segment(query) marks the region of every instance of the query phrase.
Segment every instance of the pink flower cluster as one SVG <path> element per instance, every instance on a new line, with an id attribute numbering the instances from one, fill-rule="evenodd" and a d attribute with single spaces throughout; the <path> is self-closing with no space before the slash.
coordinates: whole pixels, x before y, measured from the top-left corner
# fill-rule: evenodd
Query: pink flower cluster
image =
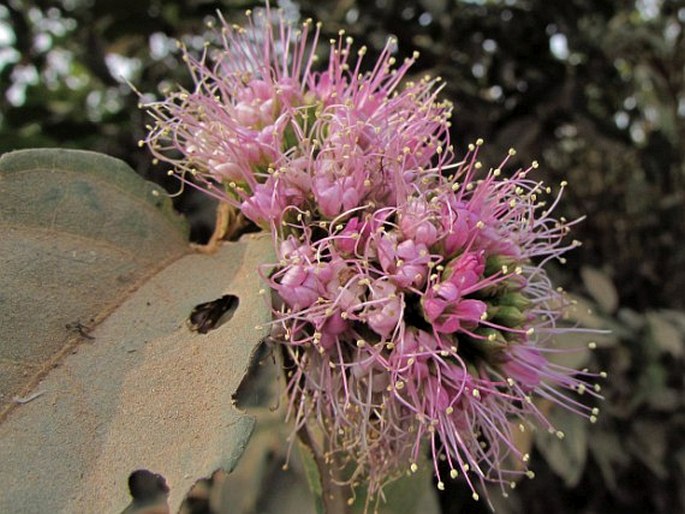
<path id="1" fill-rule="evenodd" d="M 313 223 L 302 213 L 281 228 L 280 265 L 267 279 L 285 304 L 276 316 L 285 329 L 285 341 L 293 364 L 289 384 L 291 410 L 301 424 L 315 417 L 330 435 L 332 452 L 352 456 L 361 476 L 370 478 L 372 490 L 397 473 L 416 469 L 426 441 L 430 444 L 439 488 L 445 487 L 437 462 L 447 460 L 452 478 L 463 473 L 478 498 L 473 479 L 508 484 L 527 470 L 506 471 L 505 460 L 513 456 L 523 462 L 529 459 L 513 444 L 512 421 L 536 419 L 545 428 L 556 431 L 531 400 L 533 396 L 543 397 L 594 420 L 598 412 L 572 396 L 587 391 L 596 396 L 591 374 L 566 369 L 548 361 L 548 352 L 554 352 L 553 335 L 570 330 L 557 326 L 567 300 L 553 288 L 542 266 L 549 259 L 556 258 L 579 243 L 562 244 L 570 226 L 549 216 L 559 196 L 548 207 L 542 198 L 550 191 L 527 177 L 532 168 L 517 171 L 505 180 L 498 179 L 507 160 L 478 179 L 477 145 L 473 149 L 462 162 L 435 170 L 428 185 L 419 184 L 394 207 L 353 210 L 331 221 Z"/>
<path id="2" fill-rule="evenodd" d="M 290 412 L 298 428 L 315 422 L 326 434 L 328 458 L 353 471 L 348 478 L 352 485 L 366 483 L 374 495 L 391 479 L 417 468 L 427 447 L 432 455 L 439 489 L 445 486 L 438 462 L 447 462 L 451 479 L 463 474 L 478 499 L 477 484 L 492 481 L 505 485 L 524 473 L 528 457 L 513 444 L 512 427 L 534 420 L 555 431 L 533 401 L 535 396 L 550 400 L 594 421 L 598 411 L 576 397 L 586 391 L 597 396 L 592 374 L 563 368 L 549 361 L 555 334 L 570 330 L 559 325 L 567 300 L 551 284 L 542 266 L 579 243 L 563 243 L 572 224 L 551 216 L 560 196 L 528 176 L 538 164 L 503 176 L 510 154 L 499 166 L 485 170 L 478 158 L 480 139 L 460 161 L 455 158 L 449 139 L 450 103 L 438 101 L 439 79 L 406 80 L 413 58 L 395 67 L 390 41 L 370 72 L 362 72 L 363 48 L 353 58 L 352 41 L 343 34 L 331 41 L 327 67 L 315 72 L 319 27 L 306 20 L 298 31 L 268 10 L 249 17 L 248 29 L 221 25 L 218 46 L 210 46 L 199 60 L 183 52 L 195 80 L 195 90 L 172 93 L 166 100 L 146 105 L 157 122 L 146 139 L 155 156 L 172 164 L 180 179 L 240 208 L 247 217 L 276 235 L 279 263 L 264 276 L 282 302 L 274 314 L 287 358 Z M 513 471 L 504 461 L 513 457 L 525 464 Z"/>
<path id="3" fill-rule="evenodd" d="M 183 48 L 183 56 L 195 80 L 194 91 L 174 91 L 163 101 L 144 104 L 156 121 L 145 141 L 156 158 L 173 164 L 173 172 L 183 181 L 241 209 L 244 215 L 266 229 L 281 222 L 284 211 L 291 206 L 310 212 L 313 218 L 330 219 L 363 204 L 395 205 L 405 183 L 416 179 L 424 167 L 433 165 L 436 154 L 444 151 L 448 137 L 450 103 L 436 101 L 438 79 L 425 78 L 400 85 L 418 54 L 395 67 L 395 59 L 391 54 L 395 42 L 390 39 L 371 72 L 361 73 L 366 49 L 352 50 L 352 40 L 341 32 L 337 40 L 331 40 L 327 69 L 313 72 L 320 26 L 306 20 L 298 31 L 279 17 L 276 26 L 269 21 L 270 10 L 248 15 L 249 28 L 229 26 L 224 21 L 218 35 L 219 45 L 207 48 L 199 60 Z"/>

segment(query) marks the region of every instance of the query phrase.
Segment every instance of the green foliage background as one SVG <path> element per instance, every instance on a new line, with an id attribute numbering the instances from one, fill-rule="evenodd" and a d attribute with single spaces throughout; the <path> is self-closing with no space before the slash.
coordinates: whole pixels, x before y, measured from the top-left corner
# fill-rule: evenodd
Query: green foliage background
<path id="1" fill-rule="evenodd" d="M 445 81 L 444 96 L 454 101 L 453 142 L 460 149 L 480 136 L 486 140 L 486 158 L 494 162 L 512 145 L 524 163 L 537 158 L 543 167 L 540 177 L 553 182 L 570 181 L 561 212 L 568 218 L 588 215 L 573 235 L 585 243 L 555 275 L 571 291 L 592 296 L 593 322 L 612 327 L 615 336 L 597 351 L 590 365 L 608 370 L 605 407 L 599 424 L 590 428 L 580 451 L 584 458 L 563 464 L 568 455 L 534 454 L 537 479 L 520 484 L 516 496 L 503 508 L 513 512 L 649 512 L 670 513 L 685 510 L 685 403 L 684 397 L 685 265 L 685 2 L 664 0 L 572 0 L 549 2 L 542 0 L 355 0 L 282 2 L 292 13 L 323 20 L 325 32 L 333 34 L 343 27 L 372 53 L 379 51 L 389 33 L 398 37 L 398 57 L 421 51 L 416 72 L 441 76 Z M 0 153 L 19 148 L 54 146 L 95 150 L 126 160 L 142 175 L 173 189 L 162 168 L 153 166 L 147 151 L 137 146 L 145 131 L 145 116 L 137 107 L 139 99 L 125 80 L 145 94 L 158 96 L 173 83 L 189 84 L 175 49 L 176 38 L 199 51 L 206 22 L 220 8 L 228 19 L 241 20 L 244 9 L 259 6 L 259 2 L 128 0 L 113 2 L 93 0 L 10 0 L 0 11 Z M 208 237 L 212 208 L 204 199 L 186 194 L 176 204 L 191 220 L 196 241 Z M 461 489 L 454 485 L 440 496 L 444 512 L 479 512 Z M 616 287 L 618 307 L 605 303 L 605 293 L 580 278 L 581 266 L 594 266 L 607 280 L 604 289 Z"/>

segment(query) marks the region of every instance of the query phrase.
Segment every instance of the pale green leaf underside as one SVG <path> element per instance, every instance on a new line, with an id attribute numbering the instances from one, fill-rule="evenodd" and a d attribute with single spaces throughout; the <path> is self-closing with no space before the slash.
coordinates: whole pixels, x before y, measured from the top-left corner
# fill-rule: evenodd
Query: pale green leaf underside
<path id="1" fill-rule="evenodd" d="M 28 393 L 42 392 L 41 396 L 8 412 L 0 425 L 0 483 L 0 512 L 120 512 L 130 500 L 126 485 L 129 472 L 143 467 L 165 475 L 171 487 L 170 508 L 175 512 L 192 482 L 220 467 L 231 469 L 241 454 L 253 428 L 253 420 L 232 407 L 232 397 L 247 369 L 255 345 L 267 333 L 271 310 L 259 290 L 258 264 L 273 260 L 272 242 L 264 237 L 225 245 L 215 256 L 188 254 L 182 228 L 166 203 L 148 195 L 151 187 L 118 161 L 92 153 L 49 150 L 13 153 L 0 159 L 0 193 L 13 201 L 0 204 L 2 277 L 0 282 L 3 397 L 6 401 L 15 385 L 5 369 L 35 373 L 61 353 L 63 358 Z M 232 293 L 241 300 L 232 320 L 205 335 L 191 333 L 184 323 L 193 306 Z M 97 321 L 90 340 L 73 341 L 81 336 L 65 330 L 65 323 L 80 320 L 87 325 L 91 317 Z M 47 209 L 51 193 L 62 197 Z"/>
<path id="2" fill-rule="evenodd" d="M 255 345 L 266 333 L 268 326 L 256 331 L 255 326 L 268 322 L 270 315 L 263 296 L 258 294 L 260 286 L 256 268 L 260 261 L 271 258 L 271 242 L 266 237 L 225 245 L 215 256 L 186 255 L 150 279 L 93 331 L 94 343 L 80 346 L 77 354 L 70 355 L 37 386 L 45 395 L 15 410 L 0 427 L 0 479 L 4 489 L 0 499 L 0 512 L 13 512 L 11 505 L 27 504 L 26 512 L 120 512 L 129 500 L 125 482 L 130 472 L 142 467 L 164 475 L 171 486 L 170 506 L 175 513 L 184 495 L 197 478 L 210 475 L 217 468 L 233 469 L 253 429 L 253 421 L 232 407 L 232 396 L 246 372 Z M 184 321 L 193 306 L 229 293 L 239 296 L 240 304 L 230 321 L 205 335 L 190 332 Z"/>
<path id="3" fill-rule="evenodd" d="M 78 332 L 66 326 L 92 326 L 121 301 L 122 297 L 148 276 L 188 251 L 185 224 L 172 210 L 169 200 L 152 184 L 143 180 L 122 161 L 91 152 L 43 149 L 13 152 L 0 157 L 0 260 L 0 394 L 0 413 L 8 407 L 14 396 L 23 393 L 60 357 L 60 353 L 83 339 Z"/>

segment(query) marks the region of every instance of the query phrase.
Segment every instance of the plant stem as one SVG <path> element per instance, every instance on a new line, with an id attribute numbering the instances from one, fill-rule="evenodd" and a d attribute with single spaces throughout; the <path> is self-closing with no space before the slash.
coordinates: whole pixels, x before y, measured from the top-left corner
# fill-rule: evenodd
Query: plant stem
<path id="1" fill-rule="evenodd" d="M 298 436 L 302 442 L 310 448 L 318 469 L 322 488 L 322 498 L 325 514 L 350 514 L 352 511 L 346 500 L 350 495 L 348 491 L 349 487 L 338 483 L 334 474 L 338 469 L 337 466 L 327 464 L 320 450 L 314 443 L 306 425 L 305 425 L 298 430 Z"/>

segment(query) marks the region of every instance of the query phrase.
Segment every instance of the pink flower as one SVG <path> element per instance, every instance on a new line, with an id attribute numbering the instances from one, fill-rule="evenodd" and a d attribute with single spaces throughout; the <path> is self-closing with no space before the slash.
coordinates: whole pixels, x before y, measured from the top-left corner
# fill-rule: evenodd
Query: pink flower
<path id="1" fill-rule="evenodd" d="M 399 324 L 403 311 L 402 299 L 397 296 L 397 287 L 391 282 L 385 279 L 379 279 L 369 286 L 371 292 L 368 306 L 365 311 L 366 321 L 369 327 L 384 339 L 388 337 Z"/>
<path id="2" fill-rule="evenodd" d="M 319 298 L 318 285 L 315 272 L 312 266 L 298 264 L 288 268 L 280 280 L 280 283 L 275 288 L 283 300 L 292 307 L 297 309 L 306 308 L 310 306 Z"/>
<path id="3" fill-rule="evenodd" d="M 428 265 L 430 258 L 427 247 L 422 243 L 417 243 L 410 239 L 398 242 L 399 233 L 382 233 L 372 241 L 377 245 L 377 256 L 382 269 L 395 283 L 402 287 L 407 287 L 411 285 L 420 286 L 425 283 L 428 273 Z"/>
<path id="4" fill-rule="evenodd" d="M 477 218 L 464 208 L 459 208 L 452 210 L 449 205 L 443 205 L 441 220 L 447 236 L 442 241 L 443 250 L 446 255 L 451 255 L 465 247 L 474 232 Z"/>
<path id="5" fill-rule="evenodd" d="M 487 311 L 487 305 L 482 301 L 470 299 L 461 299 L 458 293 L 458 288 L 450 282 L 445 282 L 433 289 L 423 298 L 422 305 L 427 321 L 433 324 L 435 330 L 440 333 L 453 333 L 463 329 L 470 330 L 476 326 Z"/>
<path id="6" fill-rule="evenodd" d="M 361 194 L 357 189 L 357 185 L 352 177 L 345 177 L 337 179 L 331 179 L 324 176 L 317 176 L 314 180 L 312 189 L 314 197 L 322 216 L 326 218 L 331 218 L 360 205 Z"/>
<path id="7" fill-rule="evenodd" d="M 356 252 L 361 239 L 368 235 L 369 229 L 368 224 L 364 224 L 358 217 L 351 217 L 346 223 L 342 231 L 335 237 L 335 245 L 337 250 L 344 254 L 353 254 Z"/>
<path id="8" fill-rule="evenodd" d="M 420 244 L 427 246 L 433 245 L 438 239 L 438 229 L 435 224 L 436 219 L 434 211 L 428 205 L 423 198 L 417 197 L 410 199 L 405 207 L 399 220 L 399 227 L 404 236 Z"/>
<path id="9" fill-rule="evenodd" d="M 485 269 L 485 265 L 484 250 L 477 253 L 473 252 L 466 252 L 451 260 L 447 264 L 443 273 L 443 278 L 456 286 L 459 291 L 467 290 L 476 285 L 484 273 Z"/>

